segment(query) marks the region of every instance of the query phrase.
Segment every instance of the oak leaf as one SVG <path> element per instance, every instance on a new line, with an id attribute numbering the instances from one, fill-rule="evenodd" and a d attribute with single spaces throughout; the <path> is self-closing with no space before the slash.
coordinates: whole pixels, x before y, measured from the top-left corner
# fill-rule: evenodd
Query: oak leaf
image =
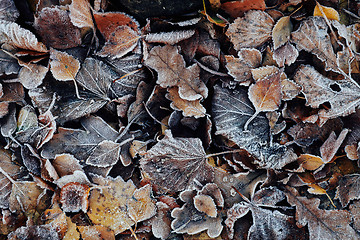
<path id="1" fill-rule="evenodd" d="M 180 55 L 176 46 L 166 45 L 164 47 L 158 46 L 154 47 L 149 53 L 149 57 L 145 60 L 145 64 L 150 67 L 154 69 L 158 72 L 158 77 L 157 82 L 162 88 L 178 86 L 179 88 L 179 94 L 180 98 L 187 100 L 193 101 L 199 99 L 206 98 L 208 94 L 208 90 L 205 84 L 199 77 L 200 69 L 198 65 L 194 64 L 188 67 L 185 67 L 185 62 L 182 56 Z"/>
<path id="2" fill-rule="evenodd" d="M 274 25 L 274 21 L 270 15 L 263 11 L 252 10 L 247 12 L 243 18 L 238 18 L 231 24 L 226 32 L 226 34 L 234 45 L 235 50 L 239 50 L 242 48 L 255 48 L 263 44 L 271 39 L 272 29 Z"/>
<path id="3" fill-rule="evenodd" d="M 347 80 L 339 80 L 335 81 L 325 77 L 318 72 L 313 67 L 302 65 L 297 71 L 294 77 L 294 81 L 301 86 L 306 99 L 306 105 L 310 106 L 317 109 L 321 103 L 330 102 L 331 108 L 327 110 L 321 109 L 319 112 L 320 124 L 323 125 L 327 120 L 341 116 L 345 116 L 354 113 L 360 102 L 359 94 L 360 88 L 359 86 L 352 82 Z"/>
<path id="4" fill-rule="evenodd" d="M 213 181 L 214 173 L 212 167 L 207 162 L 205 152 L 200 139 L 196 138 L 174 138 L 169 130 L 165 132 L 165 137 L 161 140 L 149 150 L 146 153 L 140 162 L 140 166 L 144 174 L 150 178 L 154 185 L 158 187 L 160 191 L 167 191 L 176 192 L 181 191 L 190 186 L 192 186 L 197 182 L 205 183 Z"/>

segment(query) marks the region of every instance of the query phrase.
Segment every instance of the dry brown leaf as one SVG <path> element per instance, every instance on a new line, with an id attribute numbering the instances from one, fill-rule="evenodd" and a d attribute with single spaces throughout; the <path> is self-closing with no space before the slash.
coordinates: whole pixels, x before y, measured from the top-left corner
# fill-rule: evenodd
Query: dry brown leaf
<path id="1" fill-rule="evenodd" d="M 229 73 L 233 78 L 234 76 L 234 80 L 239 82 L 240 85 L 249 85 L 251 82 L 251 69 L 256 68 L 260 66 L 262 60 L 262 56 L 260 51 L 256 49 L 252 49 L 245 48 L 238 50 L 238 54 L 239 58 L 235 58 L 235 57 L 229 55 L 225 55 L 226 63 L 226 68 L 228 69 Z"/>
<path id="2" fill-rule="evenodd" d="M 86 213 L 89 205 L 88 199 L 90 190 L 90 188 L 88 185 L 77 183 L 79 182 L 70 182 L 61 188 L 60 197 L 60 203 L 61 201 L 63 211 L 68 212 L 77 212 L 81 210 Z"/>
<path id="3" fill-rule="evenodd" d="M 69 15 L 67 11 L 63 10 L 59 7 L 50 8 L 46 7 L 41 10 L 41 11 L 35 19 L 34 26 L 44 43 L 49 47 L 60 49 L 65 49 L 79 46 L 81 43 L 81 38 L 80 29 L 72 24 Z M 53 30 L 56 29 L 56 31 Z"/>
<path id="4" fill-rule="evenodd" d="M 80 63 L 77 59 L 70 55 L 65 52 L 58 51 L 52 48 L 50 50 L 50 70 L 56 80 L 62 81 L 75 80 L 75 76 L 76 76 L 80 68 Z"/>
<path id="5" fill-rule="evenodd" d="M 242 48 L 255 48 L 263 44 L 268 41 L 271 37 L 272 29 L 274 25 L 274 21 L 269 14 L 263 11 L 258 11 L 252 10 L 247 12 L 243 18 L 238 18 L 231 24 L 226 32 L 226 34 L 234 45 L 235 50 L 239 50 Z"/>
<path id="6" fill-rule="evenodd" d="M 126 25 L 124 26 L 120 26 L 115 29 L 113 33 L 112 33 L 103 47 L 100 52 L 96 54 L 102 57 L 110 57 L 113 59 L 122 57 L 133 50 L 137 45 L 140 38 L 139 33 L 128 26 Z"/>
<path id="7" fill-rule="evenodd" d="M 323 159 L 319 157 L 314 155 L 308 154 L 301 154 L 298 159 L 297 159 L 299 163 L 304 169 L 312 171 L 317 169 L 324 164 Z"/>
<path id="8" fill-rule="evenodd" d="M 175 110 L 180 110 L 182 111 L 184 116 L 189 117 L 196 117 L 194 118 L 204 117 L 206 114 L 206 110 L 201 104 L 199 99 L 194 101 L 185 100 L 181 98 L 180 98 L 179 94 L 178 87 L 173 87 L 168 89 L 169 94 L 166 94 L 166 98 L 173 102 L 169 105 Z"/>
<path id="9" fill-rule="evenodd" d="M 52 162 L 52 166 L 53 165 L 56 171 L 60 177 L 67 175 L 73 174 L 76 170 L 81 171 L 82 171 L 82 167 L 79 162 L 80 161 L 73 156 L 74 155 L 68 154 L 59 154 L 58 156 L 57 154 Z"/>
<path id="10" fill-rule="evenodd" d="M 41 194 L 43 190 L 34 182 L 26 181 L 17 181 L 12 183 L 12 188 L 9 199 L 9 209 L 12 211 L 22 211 L 26 213 L 32 212 L 36 210 L 38 206 L 38 198 L 40 194 Z"/>
<path id="11" fill-rule="evenodd" d="M 274 51 L 275 50 L 282 46 L 290 40 L 290 35 L 293 27 L 291 22 L 290 20 L 290 16 L 286 16 L 279 19 L 272 30 L 272 38 L 274 47 Z"/>
<path id="12" fill-rule="evenodd" d="M 96 29 L 93 22 L 92 15 L 90 8 L 90 4 L 88 0 L 72 0 L 72 1 L 69 7 L 70 12 L 69 16 L 74 26 L 81 28 L 88 27 L 92 29 Z"/>
<path id="13" fill-rule="evenodd" d="M 136 32 L 140 31 L 139 30 L 139 25 L 135 19 L 128 15 L 124 13 L 118 12 L 109 12 L 105 13 L 94 13 L 94 17 L 96 24 L 97 27 L 101 33 L 102 33 L 106 40 L 108 40 L 111 38 L 111 34 L 120 26 L 127 26 L 134 30 Z"/>
<path id="14" fill-rule="evenodd" d="M 145 37 L 145 41 L 147 41 L 149 43 L 161 43 L 173 45 L 187 39 L 191 37 L 195 34 L 195 30 L 181 30 L 177 31 L 166 32 L 154 33 L 148 33 Z"/>
<path id="15" fill-rule="evenodd" d="M 320 17 L 310 17 L 303 21 L 297 31 L 293 32 L 291 35 L 291 41 L 295 43 L 299 51 L 300 50 L 304 50 L 313 54 L 317 56 L 320 60 L 324 62 L 326 66 L 325 70 L 331 70 L 339 73 L 339 68 L 337 64 L 337 59 L 335 54 L 331 43 L 329 34 L 327 33 L 328 27 L 324 18 Z"/>
<path id="16" fill-rule="evenodd" d="M 101 225 L 96 225 L 92 226 L 77 226 L 77 228 L 79 231 L 83 240 L 108 240 L 115 240 L 115 236 L 114 231 L 113 231 L 106 227 Z"/>
<path id="17" fill-rule="evenodd" d="M 348 129 L 343 129 L 339 135 L 339 136 L 337 139 L 335 132 L 331 132 L 331 133 L 327 139 L 320 148 L 320 153 L 324 162 L 327 163 L 331 162 L 335 156 L 335 155 L 339 149 L 346 137 L 349 131 Z"/>
<path id="18" fill-rule="evenodd" d="M 286 187 L 285 193 L 287 197 L 289 204 L 296 207 L 296 218 L 298 227 L 308 226 L 310 237 L 312 239 L 318 240 L 325 239 L 344 239 L 349 240 L 353 239 L 356 234 L 353 228 L 349 225 L 351 221 L 351 216 L 347 211 L 343 210 L 327 210 L 319 209 L 320 200 L 316 198 L 310 199 L 303 197 L 299 196 L 298 192 L 294 189 L 290 187 Z"/>
<path id="19" fill-rule="evenodd" d="M 155 202 L 151 197 L 152 194 L 152 190 L 151 185 L 147 184 L 141 188 L 135 190 L 131 199 L 128 199 L 127 204 L 128 210 L 128 214 L 131 218 L 133 220 L 136 222 L 140 222 L 149 219 L 155 215 L 156 213 L 156 207 L 154 202 Z"/>
<path id="20" fill-rule="evenodd" d="M 194 206 L 198 211 L 202 212 L 211 217 L 216 218 L 217 216 L 217 211 L 215 203 L 213 199 L 209 196 L 200 194 L 201 195 L 197 195 L 193 198 L 194 200 Z"/>
<path id="21" fill-rule="evenodd" d="M 273 111 L 278 109 L 280 105 L 281 101 L 281 80 L 280 82 L 281 70 L 275 73 L 257 81 L 256 83 L 250 86 L 248 91 L 249 99 L 253 104 L 256 110 L 252 117 L 248 119 L 244 126 L 244 129 L 247 130 L 248 125 L 260 112 L 265 111 Z"/>
<path id="22" fill-rule="evenodd" d="M 34 34 L 28 30 L 20 27 L 18 24 L 11 22 L 0 20 L 0 44 L 6 43 L 18 48 L 34 51 L 41 52 L 46 52 L 48 51 L 46 47 L 43 43 L 39 42 Z"/>
<path id="23" fill-rule="evenodd" d="M 338 184 L 337 190 L 336 194 L 335 199 L 339 199 L 342 206 L 342 207 L 346 207 L 349 203 L 352 200 L 356 199 L 360 199 L 360 174 L 349 174 L 351 175 L 346 175 L 341 178 Z"/>
<path id="24" fill-rule="evenodd" d="M 266 5 L 264 0 L 242 0 L 238 1 L 234 1 L 226 2 L 221 4 L 221 9 L 222 9 L 232 17 L 232 18 L 241 17 L 247 12 L 250 10 L 260 10 L 264 11 L 266 9 Z"/>
<path id="25" fill-rule="evenodd" d="M 150 178 L 153 184 L 162 191 L 178 192 L 183 190 L 190 186 L 192 186 L 197 182 L 204 183 L 211 182 L 214 177 L 213 169 L 207 162 L 205 153 L 200 139 L 196 138 L 174 138 L 169 130 L 165 132 L 165 137 L 150 149 L 141 160 L 140 166 L 144 174 Z"/>
<path id="26" fill-rule="evenodd" d="M 325 77 L 318 72 L 311 66 L 301 66 L 297 71 L 294 77 L 294 81 L 302 87 L 301 92 L 304 93 L 306 100 L 306 105 L 310 106 L 317 109 L 321 103 L 329 102 L 331 106 L 329 110 L 321 109 L 319 112 L 320 124 L 322 125 L 329 119 L 335 118 L 339 116 L 345 116 L 354 113 L 360 102 L 359 93 L 360 87 L 354 84 L 353 82 L 345 80 L 339 80 L 335 81 Z"/>
<path id="27" fill-rule="evenodd" d="M 154 69 L 158 72 L 158 77 L 157 82 L 162 88 L 178 86 L 179 88 L 179 94 L 180 98 L 187 100 L 193 101 L 199 99 L 206 98 L 208 94 L 208 90 L 204 82 L 199 78 L 200 70 L 199 65 L 195 64 L 185 68 L 185 62 L 182 56 L 180 55 L 176 46 L 166 45 L 163 47 L 157 46 L 152 49 L 149 53 L 149 57 L 145 60 L 145 64 Z"/>
<path id="28" fill-rule="evenodd" d="M 289 42 L 286 42 L 285 45 L 282 46 L 275 50 L 274 49 L 273 58 L 279 66 L 280 67 L 284 67 L 285 64 L 289 66 L 294 63 L 299 55 L 299 53 L 297 49 Z"/>

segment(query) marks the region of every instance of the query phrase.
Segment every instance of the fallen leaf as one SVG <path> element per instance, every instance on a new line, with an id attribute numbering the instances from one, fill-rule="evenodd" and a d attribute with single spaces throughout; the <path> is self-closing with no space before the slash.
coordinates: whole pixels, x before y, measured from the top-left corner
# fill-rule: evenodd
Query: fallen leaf
<path id="1" fill-rule="evenodd" d="M 360 175 L 358 174 L 350 174 L 342 177 L 339 182 L 338 185 L 336 193 L 335 199 L 339 199 L 342 206 L 344 208 L 348 205 L 351 200 L 360 199 L 360 193 L 359 195 L 360 189 L 360 184 L 359 178 L 360 180 Z"/>
<path id="2" fill-rule="evenodd" d="M 197 118 L 204 117 L 206 114 L 206 110 L 201 104 L 199 99 L 197 100 L 191 101 L 180 98 L 179 94 L 178 87 L 173 87 L 168 89 L 168 93 L 169 92 L 166 96 L 166 98 L 172 101 L 172 102 L 170 106 L 175 110 L 180 110 L 182 111 L 184 116 L 187 117 L 193 117 Z"/>
<path id="3" fill-rule="evenodd" d="M 77 228 L 79 231 L 83 240 L 99 240 L 103 239 L 110 240 L 115 240 L 115 235 L 113 231 L 108 228 L 101 225 L 95 225 L 93 226 L 77 226 Z"/>
<path id="4" fill-rule="evenodd" d="M 327 210 L 319 209 L 320 200 L 316 198 L 310 199 L 303 197 L 299 196 L 298 192 L 294 188 L 286 187 L 285 193 L 287 197 L 289 204 L 296 207 L 296 215 L 297 225 L 300 227 L 308 226 L 311 239 L 352 239 L 356 234 L 353 228 L 349 225 L 351 221 L 351 216 L 347 211 L 343 210 Z"/>
<path id="5" fill-rule="evenodd" d="M 41 65 L 33 64 L 25 64 L 21 69 L 19 73 L 18 78 L 21 84 L 27 89 L 32 89 L 37 87 L 43 83 L 43 79 L 44 79 L 48 71 L 48 67 L 45 67 Z"/>
<path id="6" fill-rule="evenodd" d="M 180 42 L 181 41 L 188 39 L 194 35 L 195 34 L 195 30 L 180 30 L 178 31 L 165 32 L 155 33 L 148 33 L 145 37 L 145 41 L 149 43 L 161 43 L 173 45 Z"/>
<path id="7" fill-rule="evenodd" d="M 12 185 L 12 189 L 9 198 L 9 207 L 10 211 L 14 212 L 15 211 L 22 211 L 28 214 L 35 211 L 37 209 L 38 205 L 38 198 L 41 193 L 42 193 L 42 189 L 34 182 L 26 181 L 14 181 Z"/>
<path id="8" fill-rule="evenodd" d="M 75 80 L 75 77 L 78 72 L 80 68 L 80 63 L 77 59 L 70 55 L 65 52 L 58 51 L 52 48 L 50 50 L 50 70 L 56 80 L 62 81 Z"/>
<path id="9" fill-rule="evenodd" d="M 308 154 L 301 154 L 297 160 L 299 163 L 304 169 L 312 171 L 317 169 L 324 164 L 324 162 L 321 157 L 319 157 L 314 155 Z"/>
<path id="10" fill-rule="evenodd" d="M 65 49 L 79 46 L 81 44 L 81 40 L 80 29 L 73 25 L 67 11 L 63 10 L 59 7 L 50 8 L 45 6 L 38 14 L 34 22 L 34 26 L 44 43 L 49 47 L 60 49 Z M 52 31 L 56 28 L 56 32 Z"/>
<path id="11" fill-rule="evenodd" d="M 90 190 L 90 187 L 84 184 L 81 184 L 77 182 L 70 182 L 61 188 L 60 197 L 60 201 L 62 205 L 62 208 L 64 212 L 77 212 L 81 210 L 86 213 L 89 205 L 88 199 Z"/>
<path id="12" fill-rule="evenodd" d="M 339 67 L 337 64 L 337 59 L 335 54 L 331 43 L 329 34 L 327 33 L 328 27 L 325 21 L 322 17 L 310 17 L 305 20 L 301 22 L 301 24 L 297 31 L 293 32 L 291 35 L 291 41 L 295 43 L 299 51 L 304 50 L 313 54 L 318 58 L 325 63 L 325 70 L 331 70 L 339 73 Z"/>
<path id="13" fill-rule="evenodd" d="M 355 108 L 359 105 L 360 100 L 358 94 L 360 88 L 351 81 L 343 80 L 339 80 L 335 81 L 325 77 L 318 72 L 311 66 L 306 66 L 302 65 L 297 71 L 294 77 L 294 81 L 302 87 L 301 93 L 304 93 L 306 100 L 306 105 L 310 106 L 313 108 L 318 108 L 321 103 L 329 102 L 331 106 L 329 110 L 321 109 L 319 112 L 320 124 L 322 125 L 329 119 L 335 118 L 339 116 L 345 116 L 355 112 Z"/>
<path id="14" fill-rule="evenodd" d="M 194 206 L 198 211 L 202 212 L 211 217 L 216 218 L 217 216 L 217 211 L 215 203 L 213 199 L 209 196 L 200 194 L 201 195 L 197 195 L 193 198 L 194 200 Z"/>
<path id="15" fill-rule="evenodd" d="M 127 201 L 128 213 L 131 219 L 135 221 L 136 222 L 140 222 L 149 219 L 155 215 L 156 213 L 156 207 L 154 201 L 151 197 L 152 191 L 151 185 L 147 184 L 141 188 L 134 191 L 132 198 Z"/>
<path id="16" fill-rule="evenodd" d="M 290 39 L 290 35 L 293 28 L 291 21 L 290 16 L 287 16 L 280 18 L 276 23 L 272 30 L 272 38 L 274 47 L 274 51 L 275 50 L 287 43 Z"/>
<path id="17" fill-rule="evenodd" d="M 0 50 L 0 73 L 1 75 L 5 75 L 18 74 L 20 70 L 21 66 L 18 63 L 17 59 L 8 54 L 3 50 Z"/>
<path id="18" fill-rule="evenodd" d="M 337 139 L 335 132 L 331 132 L 331 133 L 327 139 L 320 148 L 320 153 L 324 162 L 327 163 L 331 162 L 335 156 L 335 155 L 339 149 L 347 135 L 349 131 L 348 129 L 343 129 Z"/>
<path id="19" fill-rule="evenodd" d="M 6 43 L 18 48 L 34 51 L 41 52 L 46 52 L 48 51 L 45 45 L 37 40 L 36 36 L 30 31 L 21 27 L 17 24 L 12 22 L 0 20 L 0 44 Z"/>
<path id="20" fill-rule="evenodd" d="M 15 5 L 14 1 L 10 0 L 4 0 L 0 2 L 0 20 L 13 21 L 14 23 L 19 16 L 19 12 Z"/>
<path id="21" fill-rule="evenodd" d="M 226 32 L 226 34 L 234 45 L 235 50 L 239 50 L 242 48 L 254 48 L 258 47 L 266 42 L 271 39 L 272 29 L 274 25 L 274 21 L 269 14 L 263 11 L 252 10 L 247 12 L 243 18 L 238 18 L 231 24 Z"/>
<path id="22" fill-rule="evenodd" d="M 256 49 L 252 49 L 244 48 L 238 51 L 238 54 L 239 58 L 235 58 L 235 57 L 229 55 L 225 55 L 226 63 L 226 68 L 228 69 L 229 73 L 234 79 L 235 81 L 239 82 L 240 85 L 248 85 L 250 84 L 252 80 L 251 73 L 251 69 L 256 68 L 260 66 L 262 60 L 262 56 L 260 51 Z"/>
<path id="23" fill-rule="evenodd" d="M 204 183 L 211 182 L 215 176 L 212 167 L 207 162 L 205 153 L 200 139 L 196 138 L 174 138 L 169 130 L 165 132 L 165 137 L 150 149 L 140 161 L 140 166 L 144 174 L 146 174 L 151 180 L 154 185 L 158 187 L 160 191 L 167 191 L 176 192 L 181 191 L 190 186 L 192 186 L 197 182 Z"/>
<path id="24" fill-rule="evenodd" d="M 247 12 L 250 10 L 260 10 L 264 11 L 266 9 L 266 5 L 264 0 L 255 0 L 257 1 L 249 0 L 238 0 L 240 1 L 235 1 L 225 2 L 221 4 L 221 9 L 222 9 L 232 17 L 232 18 L 241 17 Z"/>
<path id="25" fill-rule="evenodd" d="M 215 85 L 214 90 L 214 95 L 212 109 L 212 114 L 216 130 L 215 135 L 219 135 L 233 142 L 241 148 L 249 152 L 252 156 L 256 158 L 256 162 L 263 168 L 272 168 L 279 169 L 291 162 L 296 160 L 296 157 L 291 149 L 276 143 L 270 144 L 270 138 L 269 133 L 270 133 L 268 120 L 261 114 L 255 117 L 249 124 L 248 131 L 244 131 L 244 124 L 254 115 L 255 111 L 247 96 L 247 92 L 240 88 L 236 88 L 235 91 L 228 90 Z"/>
<path id="26" fill-rule="evenodd" d="M 91 153 L 90 155 L 86 160 L 86 164 L 91 165 L 89 166 L 103 167 L 107 167 L 112 166 L 116 164 L 120 158 L 121 144 L 108 140 L 104 140 L 98 144 Z"/>
<path id="27" fill-rule="evenodd" d="M 314 10 L 313 16 L 316 16 L 325 17 L 330 20 L 333 20 L 340 21 L 339 13 L 334 9 L 330 7 L 323 6 L 321 5 L 317 2 L 315 7 Z"/>
<path id="28" fill-rule="evenodd" d="M 275 50 L 274 49 L 273 58 L 279 66 L 280 67 L 284 67 L 285 64 L 289 66 L 294 63 L 299 55 L 299 52 L 289 41 L 282 46 Z"/>
<path id="29" fill-rule="evenodd" d="M 359 231 L 360 227 L 359 221 L 360 219 L 360 201 L 355 201 L 354 203 L 349 206 L 349 210 L 352 216 L 353 222 L 353 226 L 355 230 Z"/>
<path id="30" fill-rule="evenodd" d="M 58 156 L 57 154 L 52 162 L 52 166 L 53 165 L 56 171 L 60 177 L 67 175 L 73 174 L 76 170 L 81 171 L 82 171 L 82 167 L 79 162 L 80 161 L 73 156 L 74 155 L 68 154 L 59 154 Z"/>
<path id="31" fill-rule="evenodd" d="M 95 28 L 90 8 L 91 8 L 90 4 L 88 0 L 72 0 L 70 5 L 69 8 L 70 12 L 69 16 L 71 21 L 73 25 L 79 28 L 83 28 L 88 27 L 94 30 L 95 30 Z"/>
<path id="32" fill-rule="evenodd" d="M 23 226 L 18 228 L 13 232 L 8 235 L 8 239 L 10 240 L 25 239 L 45 239 L 60 240 L 56 231 L 51 229 L 47 226 L 43 225 L 38 226 L 36 225 L 33 226 L 26 226 L 28 227 Z"/>
<path id="33" fill-rule="evenodd" d="M 145 60 L 145 64 L 150 67 L 154 69 L 158 72 L 158 77 L 157 82 L 162 88 L 178 86 L 179 88 L 179 95 L 181 99 L 193 101 L 199 99 L 206 98 L 208 94 L 208 90 L 206 86 L 199 77 L 200 69 L 198 65 L 194 64 L 189 67 L 185 68 L 185 62 L 183 58 L 179 53 L 176 47 L 170 45 L 166 45 L 163 47 L 157 46 L 152 49 L 149 53 L 149 57 Z"/>

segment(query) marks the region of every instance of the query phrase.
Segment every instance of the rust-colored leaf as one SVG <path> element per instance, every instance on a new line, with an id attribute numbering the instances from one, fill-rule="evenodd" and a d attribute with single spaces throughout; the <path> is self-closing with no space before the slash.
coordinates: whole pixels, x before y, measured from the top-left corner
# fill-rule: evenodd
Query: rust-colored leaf
<path id="1" fill-rule="evenodd" d="M 221 4 L 221 9 L 222 9 L 232 17 L 234 18 L 238 17 L 242 17 L 247 11 L 252 10 L 260 10 L 264 11 L 266 9 L 266 5 L 264 0 L 237 0 L 239 1 L 234 1 L 226 2 Z"/>
<path id="2" fill-rule="evenodd" d="M 56 80 L 62 81 L 75 80 L 75 77 L 78 72 L 80 68 L 80 63 L 77 59 L 70 55 L 64 52 L 58 51 L 52 48 L 50 50 L 50 70 Z"/>

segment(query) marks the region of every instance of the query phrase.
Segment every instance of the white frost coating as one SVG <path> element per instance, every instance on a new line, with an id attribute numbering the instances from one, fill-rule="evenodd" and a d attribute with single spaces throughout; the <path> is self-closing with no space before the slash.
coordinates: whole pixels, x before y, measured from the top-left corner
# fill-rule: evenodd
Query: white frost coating
<path id="1" fill-rule="evenodd" d="M 167 32 L 157 33 L 150 33 L 146 35 L 145 40 L 150 43 L 164 43 L 173 45 L 181 41 L 189 38 L 195 34 L 195 30 L 182 30 L 180 31 Z"/>
<path id="2" fill-rule="evenodd" d="M 81 184 L 92 185 L 88 179 L 84 172 L 77 170 L 71 175 L 66 175 L 62 177 L 55 182 L 58 186 L 60 189 L 68 183 L 73 182 L 77 182 Z"/>

